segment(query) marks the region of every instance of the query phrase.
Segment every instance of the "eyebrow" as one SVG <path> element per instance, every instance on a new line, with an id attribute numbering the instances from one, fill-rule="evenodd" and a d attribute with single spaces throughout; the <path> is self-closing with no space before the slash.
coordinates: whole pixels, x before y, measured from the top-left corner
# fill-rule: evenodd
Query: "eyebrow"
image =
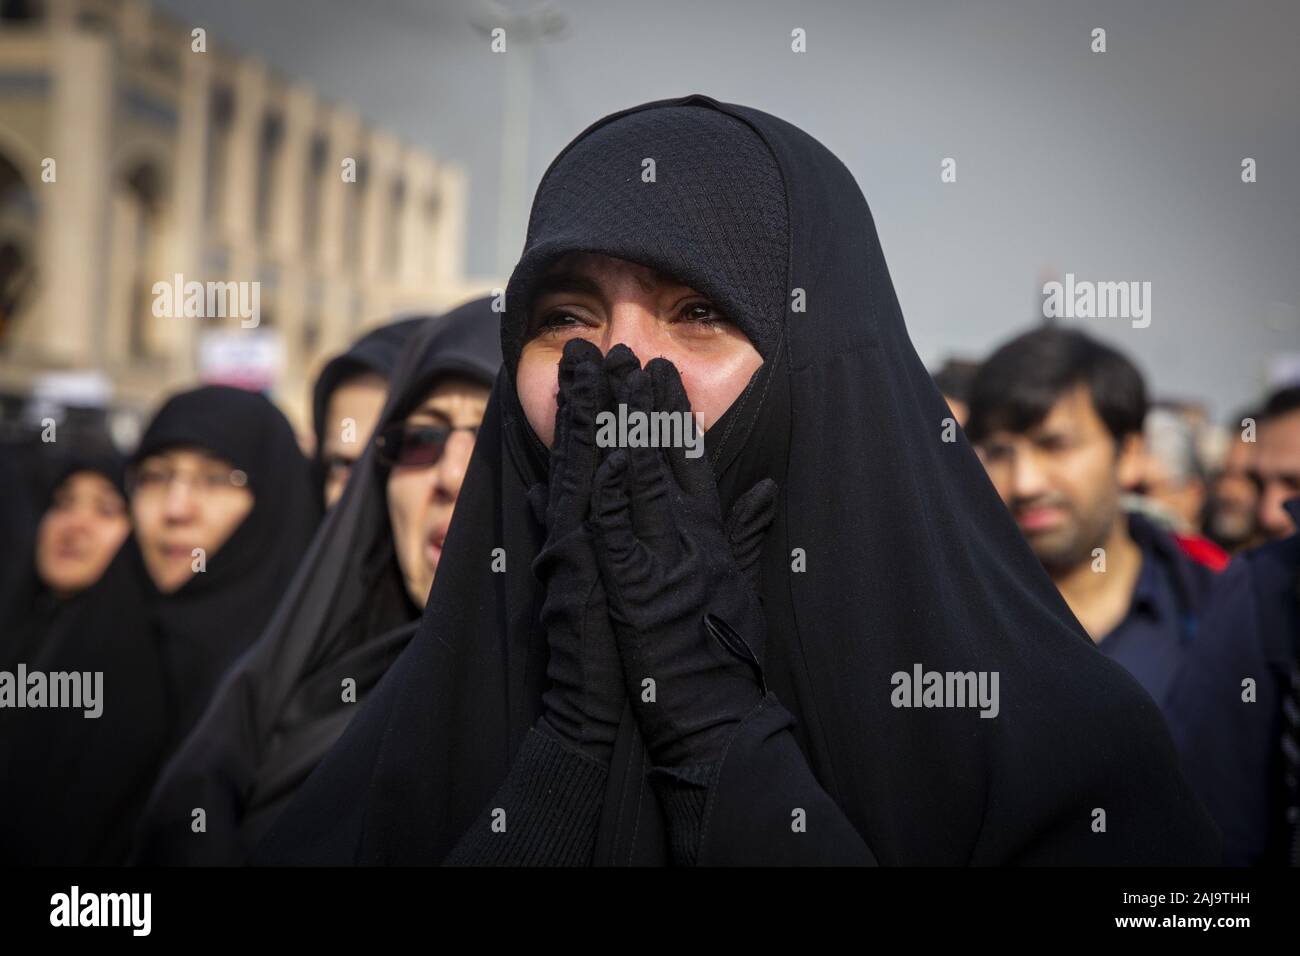
<path id="1" fill-rule="evenodd" d="M 567 271 L 546 274 L 538 280 L 533 293 L 534 299 L 542 295 L 553 293 L 573 293 L 589 295 L 598 298 L 602 298 L 602 290 L 599 284 L 586 276 Z"/>
<path id="2" fill-rule="evenodd" d="M 448 424 L 452 424 L 452 418 L 445 412 L 430 404 L 425 404 L 415 409 L 406 416 L 408 420 L 423 415 L 439 419 Z"/>

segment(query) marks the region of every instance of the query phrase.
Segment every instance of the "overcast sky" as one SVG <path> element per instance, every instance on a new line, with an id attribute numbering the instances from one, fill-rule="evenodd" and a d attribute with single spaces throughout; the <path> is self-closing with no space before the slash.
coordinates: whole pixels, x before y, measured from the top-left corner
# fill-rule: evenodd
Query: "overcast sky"
<path id="1" fill-rule="evenodd" d="M 604 114 L 648 100 L 699 92 L 773 112 L 817 136 L 851 168 L 873 211 L 913 342 L 928 365 L 951 355 L 976 356 L 1041 317 L 1042 281 L 1071 272 L 1082 280 L 1151 282 L 1151 326 L 1110 318 L 1076 322 L 1130 352 L 1159 396 L 1200 398 L 1221 418 L 1263 391 L 1271 363 L 1300 359 L 1300 60 L 1300 3 L 1289 0 L 1046 3 L 1023 0 L 852 2 L 554 0 L 545 6 L 568 21 L 563 37 L 537 43 L 527 81 L 529 116 L 518 208 L 505 211 L 517 234 L 508 240 L 516 255 L 532 194 L 548 162 L 581 129 Z M 157 6 L 360 112 L 367 119 L 466 167 L 472 179 L 468 263 L 474 275 L 503 275 L 510 268 L 498 251 L 507 57 L 490 53 L 488 37 L 474 27 L 501 20 L 483 0 L 159 0 Z M 1258 182 L 1241 183 L 1242 157 L 1258 160 Z M 956 159 L 957 183 L 940 183 L 940 162 Z M 791 53 L 791 30 L 806 30 L 807 53 Z M 1106 53 L 1089 50 L 1094 27 L 1106 29 Z M 499 3 L 497 9 L 528 11 L 535 3 Z"/>

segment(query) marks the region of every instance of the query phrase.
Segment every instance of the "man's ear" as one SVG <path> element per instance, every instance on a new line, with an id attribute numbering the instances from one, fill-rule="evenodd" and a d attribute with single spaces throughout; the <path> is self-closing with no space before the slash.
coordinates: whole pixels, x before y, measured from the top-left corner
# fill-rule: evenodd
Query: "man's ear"
<path id="1" fill-rule="evenodd" d="M 1120 485 L 1126 491 L 1130 491 L 1142 483 L 1145 474 L 1147 453 L 1144 439 L 1141 433 L 1131 433 L 1123 438 L 1118 445 L 1117 464 L 1117 473 Z"/>

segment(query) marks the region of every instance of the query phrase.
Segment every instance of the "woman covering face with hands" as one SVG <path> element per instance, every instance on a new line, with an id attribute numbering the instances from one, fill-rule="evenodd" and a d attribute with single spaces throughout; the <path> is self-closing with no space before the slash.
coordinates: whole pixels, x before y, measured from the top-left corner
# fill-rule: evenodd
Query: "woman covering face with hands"
<path id="1" fill-rule="evenodd" d="M 1025 545 L 965 443 L 940 440 L 948 409 L 910 344 L 867 205 L 844 165 L 807 134 L 768 114 L 699 97 L 650 104 L 607 117 L 583 133 L 552 164 L 535 198 L 524 254 L 510 280 L 502 329 L 504 360 L 445 548 L 456 559 L 435 581 L 420 631 L 262 848 L 265 861 L 644 864 L 1212 862 L 1215 831 L 1183 782 L 1158 711 L 1131 679 L 1094 650 Z M 620 406 L 643 413 L 701 413 L 706 455 L 690 459 L 681 448 L 600 447 L 595 417 Z M 942 673 L 1000 675 L 1001 705 L 992 719 L 971 707 L 900 707 L 893 678 L 918 666 Z M 635 176 L 644 156 L 656 157 L 657 182 Z M 1100 806 L 1109 820 L 1103 833 L 1091 827 Z"/>

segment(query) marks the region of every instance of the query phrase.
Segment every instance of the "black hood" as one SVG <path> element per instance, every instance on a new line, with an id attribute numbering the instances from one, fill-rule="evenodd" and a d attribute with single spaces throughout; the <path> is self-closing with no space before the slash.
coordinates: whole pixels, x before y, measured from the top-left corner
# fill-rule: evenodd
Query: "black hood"
<path id="1" fill-rule="evenodd" d="M 432 317 L 417 315 L 393 321 L 367 332 L 344 352 L 331 358 L 322 369 L 313 388 L 312 403 L 312 416 L 315 444 L 313 467 L 318 486 L 323 489 L 325 476 L 322 459 L 325 419 L 330 399 L 336 389 L 348 379 L 367 372 L 377 374 L 389 382 L 406 353 L 406 348 L 410 341 Z"/>
<path id="2" fill-rule="evenodd" d="M 768 684 L 799 722 L 795 734 L 813 772 L 883 864 L 1203 861 L 1211 828 L 1179 775 L 1172 746 L 1157 708 L 1132 678 L 1096 650 L 1034 557 L 963 436 L 944 441 L 948 407 L 911 345 L 867 203 L 846 167 L 812 136 L 767 113 L 693 96 L 636 107 L 594 123 L 555 160 L 539 187 L 520 264 L 510 281 L 502 338 L 507 363 L 494 392 L 445 550 L 453 563 L 436 581 L 419 632 L 265 844 L 265 861 L 431 863 L 442 859 L 495 793 L 541 707 L 549 645 L 537 618 L 541 595 L 530 568 L 542 539 L 525 497 L 547 462 L 515 396 L 513 372 L 525 333 L 531 284 L 554 257 L 574 250 L 603 253 L 659 268 L 715 299 L 752 340 L 766 361 L 745 391 L 705 436 L 724 508 L 764 476 L 780 485 L 780 507 L 761 558 Z M 616 747 L 596 851 L 600 863 L 666 862 L 663 820 L 644 778 L 645 755 L 625 734 Z M 1001 710 L 993 720 L 967 709 L 901 709 L 891 705 L 891 674 L 926 669 L 999 674 Z M 1103 838 L 1090 830 L 1092 808 L 1106 807 L 1110 827 Z M 492 573 L 492 549 L 504 548 L 508 570 Z M 645 157 L 656 158 L 656 182 L 641 177 Z"/>
<path id="3" fill-rule="evenodd" d="M 133 827 L 164 759 L 198 718 L 224 670 L 258 637 L 293 575 L 320 517 L 306 462 L 285 416 L 262 395 L 214 385 L 170 397 L 149 424 L 132 461 L 175 447 L 193 447 L 218 455 L 246 472 L 255 505 L 229 538 L 206 559 L 206 567 L 173 593 L 161 594 L 148 578 L 135 535 L 129 537 L 99 582 L 50 628 L 40 666 L 51 671 L 103 672 L 103 716 L 88 720 L 78 711 L 24 711 L 0 738 L 0 770 L 23 785 L 0 789 L 0 856 L 15 862 L 51 864 L 118 864 L 125 860 Z"/>
<path id="4" fill-rule="evenodd" d="M 264 635 L 229 672 L 202 719 L 168 766 L 154 794 L 139 841 L 138 860 L 149 863 L 239 863 L 282 810 L 412 636 L 420 610 L 411 606 L 395 557 L 385 495 L 386 470 L 374 453 L 372 440 L 356 466 L 341 499 L 330 512 Z M 500 319 L 486 298 L 463 305 L 441 318 L 423 320 L 403 350 L 378 427 L 402 419 L 419 404 L 439 377 L 455 374 L 490 386 L 500 368 Z M 201 805 L 208 809 L 208 830 L 203 841 L 194 841 L 189 828 L 190 808 Z M 354 681 L 356 703 L 343 700 L 342 680 Z"/>

